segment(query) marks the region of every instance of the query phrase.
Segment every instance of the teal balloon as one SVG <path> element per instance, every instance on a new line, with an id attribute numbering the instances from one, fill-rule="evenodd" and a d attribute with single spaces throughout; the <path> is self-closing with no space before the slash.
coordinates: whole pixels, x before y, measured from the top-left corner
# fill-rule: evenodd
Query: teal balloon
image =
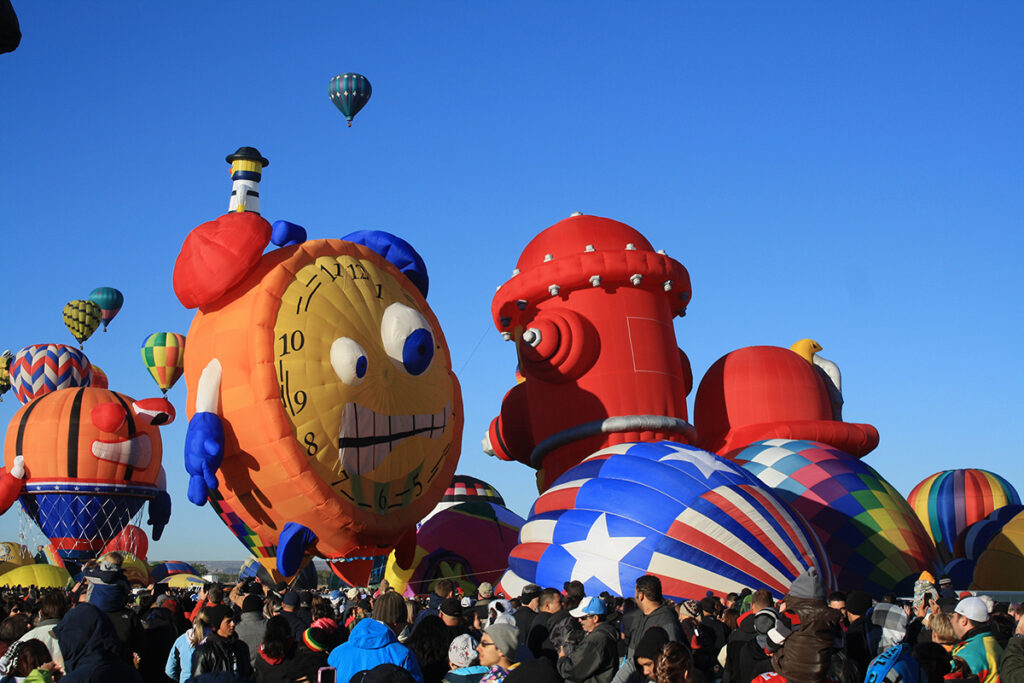
<path id="1" fill-rule="evenodd" d="M 370 82 L 366 77 L 355 73 L 345 73 L 332 78 L 329 84 L 328 92 L 331 100 L 346 118 L 350 127 L 353 118 L 365 105 L 371 97 L 372 89 Z"/>
<path id="2" fill-rule="evenodd" d="M 102 314 L 102 321 L 105 331 L 109 323 L 117 314 L 123 305 L 124 301 L 124 295 L 119 291 L 113 287 L 96 287 L 90 294 L 89 299 L 100 307 Z"/>

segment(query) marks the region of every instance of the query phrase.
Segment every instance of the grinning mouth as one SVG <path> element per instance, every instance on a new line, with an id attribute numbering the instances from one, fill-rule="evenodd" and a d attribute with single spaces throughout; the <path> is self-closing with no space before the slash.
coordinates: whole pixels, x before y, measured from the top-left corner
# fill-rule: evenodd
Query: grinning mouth
<path id="1" fill-rule="evenodd" d="M 347 472 L 361 475 L 370 473 L 378 467 L 400 441 L 415 436 L 423 436 L 433 439 L 439 438 L 446 428 L 450 415 L 450 404 L 446 405 L 442 411 L 432 414 L 390 416 L 377 413 L 366 407 L 353 403 L 349 403 L 344 406 L 338 441 L 340 465 Z"/>
<path id="2" fill-rule="evenodd" d="M 144 469 L 149 466 L 152 455 L 152 445 L 148 434 L 139 434 L 129 439 L 115 442 L 108 442 L 97 440 L 93 441 L 91 449 L 93 455 L 99 459 L 125 465 L 139 469 Z"/>

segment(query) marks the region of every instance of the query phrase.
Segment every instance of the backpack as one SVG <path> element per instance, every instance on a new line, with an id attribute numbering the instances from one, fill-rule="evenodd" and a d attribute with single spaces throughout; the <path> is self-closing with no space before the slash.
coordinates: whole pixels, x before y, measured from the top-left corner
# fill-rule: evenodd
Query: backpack
<path id="1" fill-rule="evenodd" d="M 912 648 L 906 644 L 900 644 L 890 648 L 873 659 L 868 666 L 865 678 L 865 683 L 920 683 L 926 679 L 917 660 L 912 655 Z"/>

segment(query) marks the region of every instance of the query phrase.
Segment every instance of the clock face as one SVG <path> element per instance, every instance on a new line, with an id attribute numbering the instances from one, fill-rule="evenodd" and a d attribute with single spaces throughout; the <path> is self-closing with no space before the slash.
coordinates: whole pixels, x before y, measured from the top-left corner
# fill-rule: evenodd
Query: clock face
<path id="1" fill-rule="evenodd" d="M 327 483 L 342 503 L 379 514 L 405 509 L 436 484 L 438 476 L 449 476 L 444 465 L 461 422 L 461 411 L 447 350 L 435 317 L 410 283 L 361 247 L 350 243 L 330 241 L 337 249 L 319 249 L 301 262 L 291 262 L 291 278 L 280 297 L 280 306 L 274 320 L 274 366 L 280 391 L 281 406 L 293 429 L 294 443 L 317 476 Z"/>

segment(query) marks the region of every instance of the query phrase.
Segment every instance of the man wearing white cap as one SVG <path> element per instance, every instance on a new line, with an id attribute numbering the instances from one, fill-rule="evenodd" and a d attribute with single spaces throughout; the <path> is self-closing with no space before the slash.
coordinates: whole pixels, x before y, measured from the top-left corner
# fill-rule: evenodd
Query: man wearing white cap
<path id="1" fill-rule="evenodd" d="M 585 596 L 577 607 L 569 612 L 570 616 L 579 620 L 581 626 L 585 633 L 583 640 L 567 655 L 562 648 L 557 663 L 558 673 L 567 681 L 573 683 L 610 683 L 618 669 L 618 654 L 617 650 L 618 632 L 606 622 L 606 605 L 599 597 Z"/>
<path id="2" fill-rule="evenodd" d="M 978 677 L 979 683 L 999 683 L 998 663 L 1003 651 L 991 632 L 989 625 L 989 613 L 985 602 L 977 597 L 968 597 L 961 600 L 957 605 L 952 616 L 952 627 L 959 641 L 950 654 L 963 660 L 970 669 L 971 673 Z"/>

